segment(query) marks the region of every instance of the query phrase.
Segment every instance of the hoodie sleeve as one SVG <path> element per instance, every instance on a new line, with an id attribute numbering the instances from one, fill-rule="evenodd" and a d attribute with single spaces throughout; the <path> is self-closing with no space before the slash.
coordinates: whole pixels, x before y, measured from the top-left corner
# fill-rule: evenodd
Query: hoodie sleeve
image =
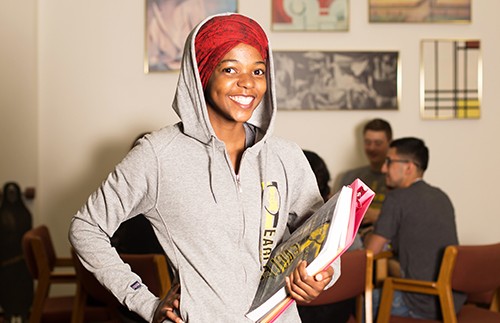
<path id="1" fill-rule="evenodd" d="M 158 298 L 148 290 L 147 286 L 143 285 L 139 276 L 133 273 L 128 265 L 123 262 L 114 248 L 110 245 L 110 238 L 121 223 L 129 218 L 141 213 L 145 213 L 154 207 L 156 198 L 157 178 L 157 164 L 155 155 L 149 143 L 145 140 L 141 140 L 129 153 L 100 186 L 89 198 L 86 203 L 74 216 L 70 224 L 69 239 L 83 265 L 95 275 L 97 279 L 111 291 L 120 302 L 146 319 L 150 321 L 159 302 Z"/>

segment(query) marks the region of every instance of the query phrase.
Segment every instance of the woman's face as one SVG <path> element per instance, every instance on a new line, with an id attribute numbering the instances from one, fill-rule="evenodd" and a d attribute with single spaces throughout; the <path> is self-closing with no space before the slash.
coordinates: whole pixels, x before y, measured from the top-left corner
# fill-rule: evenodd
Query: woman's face
<path id="1" fill-rule="evenodd" d="M 235 47 L 224 56 L 213 72 L 208 82 L 205 92 L 209 116 L 213 127 L 246 122 L 250 119 L 255 109 L 261 101 L 267 88 L 266 77 L 266 64 L 258 50 L 249 45 L 241 43 Z"/>

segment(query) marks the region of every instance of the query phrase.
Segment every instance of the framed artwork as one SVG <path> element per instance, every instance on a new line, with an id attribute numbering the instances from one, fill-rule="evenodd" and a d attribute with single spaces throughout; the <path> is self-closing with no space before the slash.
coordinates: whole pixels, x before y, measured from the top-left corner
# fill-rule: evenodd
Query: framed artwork
<path id="1" fill-rule="evenodd" d="M 271 25 L 273 31 L 347 31 L 349 27 L 349 13 L 348 8 L 349 0 L 272 0 L 272 18 Z"/>
<path id="2" fill-rule="evenodd" d="M 175 71 L 179 69 L 182 55 L 186 38 L 191 30 L 206 17 L 213 14 L 227 12 L 237 12 L 237 0 L 146 0 L 145 35 L 145 52 L 144 67 L 145 73 L 156 72 Z"/>
<path id="3" fill-rule="evenodd" d="M 392 22 L 407 23 L 443 22 L 471 23 L 471 0 L 369 0 L 369 22 Z"/>
<path id="4" fill-rule="evenodd" d="M 399 52 L 393 51 L 273 51 L 276 75 L 276 85 L 278 109 L 286 110 L 397 110 L 399 105 L 400 73 Z"/>
<path id="5" fill-rule="evenodd" d="M 461 40 L 421 40 L 421 64 L 420 107 L 422 119 L 475 119 L 480 117 L 480 109 L 482 86 L 482 63 L 480 47 L 480 40 L 475 39 Z"/>

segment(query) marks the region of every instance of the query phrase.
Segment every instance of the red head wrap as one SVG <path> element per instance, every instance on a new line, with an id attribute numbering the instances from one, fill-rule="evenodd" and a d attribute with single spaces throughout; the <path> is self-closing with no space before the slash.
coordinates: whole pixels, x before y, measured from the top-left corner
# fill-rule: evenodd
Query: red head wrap
<path id="1" fill-rule="evenodd" d="M 244 43 L 254 47 L 259 51 L 263 59 L 267 59 L 268 43 L 266 35 L 258 23 L 250 18 L 237 14 L 223 16 L 217 16 L 206 22 L 200 29 L 195 39 L 195 49 L 199 72 L 203 88 L 205 89 L 212 73 L 223 57 L 232 49 L 240 43 Z"/>

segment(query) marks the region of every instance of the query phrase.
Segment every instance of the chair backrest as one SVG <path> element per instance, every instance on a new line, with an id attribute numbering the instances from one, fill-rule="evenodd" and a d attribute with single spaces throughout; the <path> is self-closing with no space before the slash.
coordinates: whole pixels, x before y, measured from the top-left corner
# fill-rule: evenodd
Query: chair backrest
<path id="1" fill-rule="evenodd" d="M 309 303 L 297 302 L 302 306 L 313 306 L 329 304 L 357 297 L 359 301 L 357 305 L 358 309 L 357 319 L 360 319 L 359 315 L 362 311 L 360 299 L 365 298 L 365 316 L 370 318 L 365 321 L 371 322 L 371 295 L 373 287 L 372 283 L 373 279 L 373 253 L 369 250 L 356 250 L 346 252 L 341 257 L 341 275 L 335 285 L 324 291 L 315 299 Z"/>
<path id="2" fill-rule="evenodd" d="M 56 254 L 48 228 L 44 225 L 40 225 L 28 231 L 23 235 L 22 244 L 23 251 L 27 265 L 34 279 L 38 279 L 41 273 L 49 274 L 54 269 L 56 261 Z"/>
<path id="3" fill-rule="evenodd" d="M 364 250 L 355 250 L 344 253 L 341 257 L 341 276 L 335 284 L 335 288 L 331 288 L 323 292 L 313 301 L 307 304 L 300 304 L 311 306 L 328 304 L 341 301 L 355 297 L 364 293 L 366 288 L 367 256 L 367 252 Z"/>
<path id="4" fill-rule="evenodd" d="M 23 235 L 22 242 L 23 253 L 30 272 L 37 283 L 30 316 L 30 322 L 39 322 L 46 320 L 53 322 L 62 321 L 67 322 L 71 315 L 73 296 L 62 296 L 56 299 L 49 296 L 50 290 L 53 284 L 76 284 L 76 276 L 69 258 L 57 258 L 48 227 L 44 225 L 40 225 L 28 231 Z M 69 268 L 70 270 L 59 271 L 55 268 Z"/>
<path id="5" fill-rule="evenodd" d="M 451 282 L 453 289 L 467 293 L 481 293 L 490 292 L 500 287 L 500 243 L 495 244 L 476 246 L 453 246 L 457 251 L 454 270 Z"/>
<path id="6" fill-rule="evenodd" d="M 498 295 L 500 288 L 500 243 L 495 244 L 483 245 L 456 246 L 450 247 L 456 249 L 456 255 L 455 264 L 451 281 L 451 285 L 454 290 L 460 291 L 470 295 L 474 298 L 479 299 L 484 303 L 491 304 L 495 296 L 495 302 L 500 302 Z"/>

